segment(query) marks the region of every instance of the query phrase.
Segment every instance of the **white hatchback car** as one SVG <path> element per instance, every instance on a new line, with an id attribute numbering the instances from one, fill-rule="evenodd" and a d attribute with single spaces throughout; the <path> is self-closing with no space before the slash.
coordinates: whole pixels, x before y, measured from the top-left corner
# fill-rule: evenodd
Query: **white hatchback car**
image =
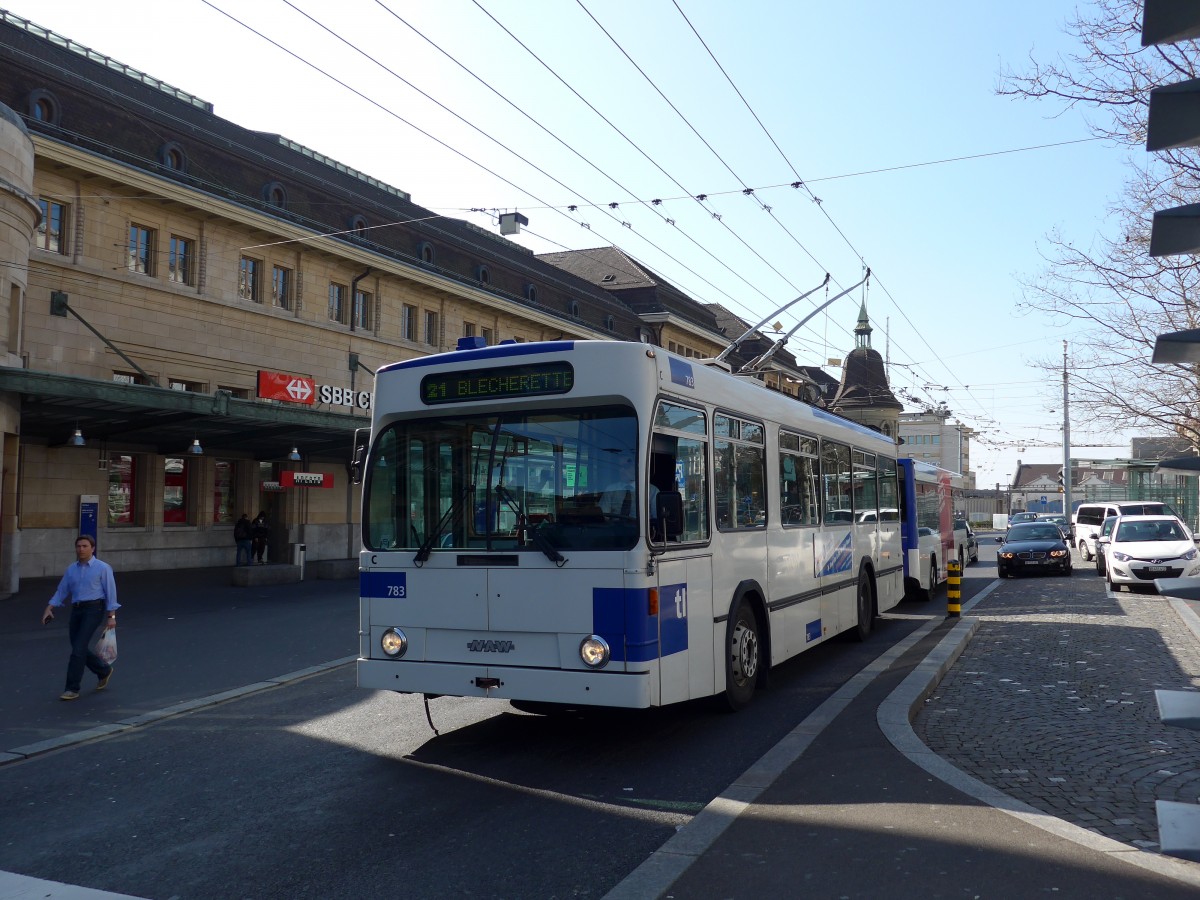
<path id="1" fill-rule="evenodd" d="M 1099 538 L 1097 549 L 1105 553 L 1105 575 L 1109 585 L 1126 584 L 1153 584 L 1154 579 L 1200 575 L 1200 556 L 1190 531 L 1175 516 L 1157 515 L 1117 516 L 1111 536 Z"/>

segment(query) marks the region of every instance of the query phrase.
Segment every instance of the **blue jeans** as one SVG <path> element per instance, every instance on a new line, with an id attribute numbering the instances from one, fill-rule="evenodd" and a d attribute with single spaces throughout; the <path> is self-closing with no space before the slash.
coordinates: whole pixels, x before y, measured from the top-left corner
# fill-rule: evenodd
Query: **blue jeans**
<path id="1" fill-rule="evenodd" d="M 89 644 L 98 629 L 104 622 L 107 614 L 104 600 L 82 603 L 72 603 L 69 622 L 69 635 L 71 646 L 71 651 L 66 680 L 66 690 L 79 692 L 85 667 L 101 678 L 111 672 L 111 667 L 89 651 Z"/>
<path id="2" fill-rule="evenodd" d="M 236 560 L 235 565 L 243 565 L 243 556 L 245 560 L 245 565 L 250 565 L 252 561 L 252 542 L 250 539 L 236 540 Z"/>

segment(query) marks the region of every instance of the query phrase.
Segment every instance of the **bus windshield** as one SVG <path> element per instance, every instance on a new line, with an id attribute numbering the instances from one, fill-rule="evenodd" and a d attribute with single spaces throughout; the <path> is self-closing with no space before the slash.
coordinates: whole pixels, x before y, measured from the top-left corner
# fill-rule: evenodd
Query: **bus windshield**
<path id="1" fill-rule="evenodd" d="M 645 476 L 639 470 L 636 413 L 628 406 L 614 406 L 510 412 L 490 415 L 410 419 L 393 422 L 377 437 L 368 466 L 365 493 L 363 535 L 369 550 L 419 550 L 422 558 L 440 550 L 625 550 L 636 544 L 646 504 Z"/>

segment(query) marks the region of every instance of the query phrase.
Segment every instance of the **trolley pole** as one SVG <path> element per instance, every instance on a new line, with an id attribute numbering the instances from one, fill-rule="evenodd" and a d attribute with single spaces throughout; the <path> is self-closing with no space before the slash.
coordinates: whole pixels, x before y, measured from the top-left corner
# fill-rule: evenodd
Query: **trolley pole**
<path id="1" fill-rule="evenodd" d="M 960 599 L 961 595 L 961 564 L 956 560 L 950 560 L 947 565 L 948 570 L 947 587 L 947 618 L 955 618 L 960 617 L 961 611 Z"/>

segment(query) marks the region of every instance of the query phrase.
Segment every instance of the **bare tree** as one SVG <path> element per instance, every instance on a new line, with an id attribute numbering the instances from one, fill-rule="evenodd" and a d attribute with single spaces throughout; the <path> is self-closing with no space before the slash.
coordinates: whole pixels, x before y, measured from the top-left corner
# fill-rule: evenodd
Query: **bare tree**
<path id="1" fill-rule="evenodd" d="M 1195 77 L 1200 69 L 1200 50 L 1194 42 L 1144 48 L 1140 45 L 1142 0 L 1097 0 L 1069 21 L 1065 29 L 1079 41 L 1079 51 L 1047 62 L 1031 57 L 1028 71 L 1019 73 L 1007 68 L 1001 75 L 1000 95 L 1056 102 L 1061 110 L 1084 109 L 1091 133 L 1130 150 L 1130 174 L 1117 201 L 1110 208 L 1108 230 L 1087 247 L 1079 247 L 1057 234 L 1048 235 L 1043 253 L 1047 268 L 1025 282 L 1021 309 L 1040 312 L 1077 327 L 1071 339 L 1072 402 L 1092 424 L 1121 429 L 1143 427 L 1174 431 L 1200 447 L 1200 365 L 1156 366 L 1149 363 L 1155 338 L 1162 332 L 1200 327 L 1200 266 L 1192 256 L 1152 259 L 1149 255 L 1150 224 L 1154 210 L 1195 202 L 1200 188 L 1200 157 L 1193 148 L 1152 154 L 1144 153 L 1149 92 L 1153 87 Z M 1049 358 L 1038 364 L 1048 372 L 1059 370 L 1062 360 Z"/>

